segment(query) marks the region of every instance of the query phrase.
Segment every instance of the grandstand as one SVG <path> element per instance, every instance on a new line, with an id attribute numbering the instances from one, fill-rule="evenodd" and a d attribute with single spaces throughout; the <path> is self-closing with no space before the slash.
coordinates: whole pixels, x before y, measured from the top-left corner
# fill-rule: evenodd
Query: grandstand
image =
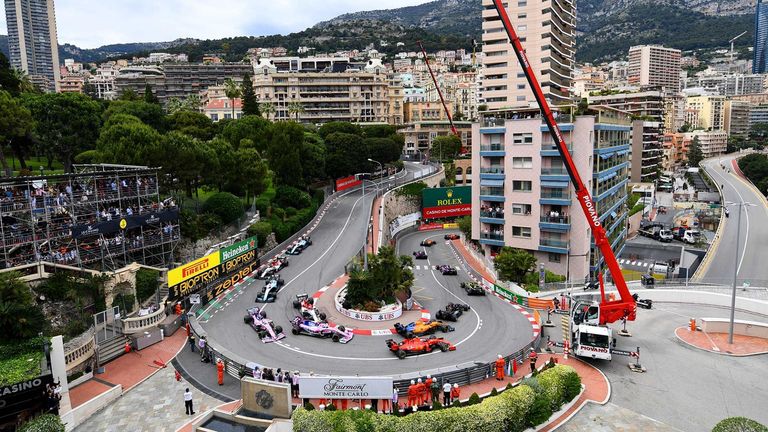
<path id="1" fill-rule="evenodd" d="M 161 201 L 158 182 L 158 169 L 139 166 L 103 165 L 75 165 L 75 173 L 34 177 L 0 178 L 0 267 L 9 268 L 42 261 L 103 271 L 115 270 L 133 262 L 159 267 L 168 267 L 173 260 L 173 252 L 180 239 L 179 212 L 172 197 Z"/>

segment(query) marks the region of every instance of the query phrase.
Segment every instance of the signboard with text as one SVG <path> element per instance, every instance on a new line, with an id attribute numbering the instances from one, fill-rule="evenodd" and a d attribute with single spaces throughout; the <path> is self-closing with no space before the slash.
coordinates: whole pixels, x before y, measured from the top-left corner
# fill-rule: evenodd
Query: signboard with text
<path id="1" fill-rule="evenodd" d="M 422 192 L 422 214 L 424 219 L 432 219 L 471 215 L 471 186 L 458 186 L 456 187 L 434 188 L 425 188 Z"/>
<path id="2" fill-rule="evenodd" d="M 220 263 L 220 255 L 219 250 L 215 252 L 176 268 L 172 269 L 168 272 L 168 285 L 173 286 L 177 285 L 191 278 L 205 280 L 212 276 L 216 277 L 219 274 L 209 274 L 211 271 L 216 269 Z M 201 277 L 208 274 L 208 278 L 203 278 Z"/>
<path id="3" fill-rule="evenodd" d="M 301 376 L 299 383 L 299 398 L 337 399 L 391 399 L 393 392 L 393 379 L 390 377 L 323 377 Z"/>
<path id="4" fill-rule="evenodd" d="M 358 186 L 362 184 L 362 180 L 357 179 L 354 175 L 343 178 L 337 179 L 336 182 L 336 190 L 337 192 L 345 190 L 354 187 Z"/>

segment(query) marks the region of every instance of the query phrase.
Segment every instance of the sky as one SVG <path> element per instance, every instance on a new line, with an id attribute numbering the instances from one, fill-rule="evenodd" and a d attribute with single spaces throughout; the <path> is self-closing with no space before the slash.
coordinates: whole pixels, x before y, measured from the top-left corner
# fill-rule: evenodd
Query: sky
<path id="1" fill-rule="evenodd" d="M 236 36 L 256 36 L 288 33 L 303 30 L 319 22 L 349 12 L 394 8 L 424 3 L 428 0 L 212 0 L 55 0 L 59 44 L 70 43 L 82 48 L 94 48 L 113 43 L 169 41 L 184 37 L 207 39 Z M 8 34 L 4 12 L 1 17 L 0 32 Z"/>

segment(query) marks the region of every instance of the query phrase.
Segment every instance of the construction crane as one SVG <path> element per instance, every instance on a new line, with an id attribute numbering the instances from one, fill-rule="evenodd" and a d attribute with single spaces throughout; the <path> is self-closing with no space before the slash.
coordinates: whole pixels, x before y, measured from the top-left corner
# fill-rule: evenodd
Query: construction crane
<path id="1" fill-rule="evenodd" d="M 731 59 L 731 63 L 733 60 L 735 55 L 734 50 L 734 42 L 738 39 L 743 36 L 748 32 L 746 31 L 745 31 L 740 34 L 736 36 L 729 41 L 730 45 Z"/>
<path id="2" fill-rule="evenodd" d="M 428 55 L 425 50 L 421 41 L 416 41 L 420 47 L 426 65 L 432 80 L 434 84 L 438 94 L 440 100 L 449 122 L 451 131 L 459 140 L 461 143 L 461 137 L 456 128 L 453 122 L 452 116 L 447 106 L 443 96 L 442 92 L 434 74 L 429 63 Z M 462 143 L 460 149 L 460 153 L 464 155 L 465 151 Z"/>
<path id="3" fill-rule="evenodd" d="M 602 274 L 598 274 L 601 301 L 597 304 L 577 305 L 572 306 L 572 345 L 576 354 L 605 359 L 610 359 L 611 350 L 610 346 L 611 330 L 607 325 L 622 320 L 634 321 L 636 316 L 637 302 L 630 293 L 599 217 L 593 200 L 587 187 L 581 178 L 541 87 L 528 60 L 520 40 L 513 27 L 502 0 L 493 0 L 495 7 L 537 102 L 569 176 L 574 186 L 577 199 L 587 219 L 597 247 L 602 255 L 612 276 L 620 297 L 617 301 L 606 298 Z"/>

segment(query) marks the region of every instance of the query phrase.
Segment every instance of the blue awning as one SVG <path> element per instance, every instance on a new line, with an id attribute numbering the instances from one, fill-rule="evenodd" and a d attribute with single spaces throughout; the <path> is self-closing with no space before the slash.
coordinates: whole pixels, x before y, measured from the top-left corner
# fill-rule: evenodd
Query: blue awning
<path id="1" fill-rule="evenodd" d="M 628 150 L 624 150 L 619 152 L 618 151 L 617 155 L 624 155 L 630 152 Z"/>
<path id="2" fill-rule="evenodd" d="M 612 211 L 611 214 L 612 217 L 615 218 L 617 217 L 617 213 L 616 211 Z"/>
<path id="3" fill-rule="evenodd" d="M 541 184 L 542 187 L 557 188 L 566 188 L 570 185 L 569 184 L 568 182 L 552 181 L 542 181 Z"/>
<path id="4" fill-rule="evenodd" d="M 503 187 L 504 185 L 504 180 L 498 180 L 482 179 L 481 182 L 481 186 L 496 187 Z"/>
<path id="5" fill-rule="evenodd" d="M 599 154 L 600 158 L 604 160 L 609 158 L 613 155 L 611 154 Z"/>
<path id="6" fill-rule="evenodd" d="M 619 174 L 615 171 L 605 175 L 600 175 L 598 178 L 599 181 L 603 181 L 611 179 L 617 176 Z"/>

